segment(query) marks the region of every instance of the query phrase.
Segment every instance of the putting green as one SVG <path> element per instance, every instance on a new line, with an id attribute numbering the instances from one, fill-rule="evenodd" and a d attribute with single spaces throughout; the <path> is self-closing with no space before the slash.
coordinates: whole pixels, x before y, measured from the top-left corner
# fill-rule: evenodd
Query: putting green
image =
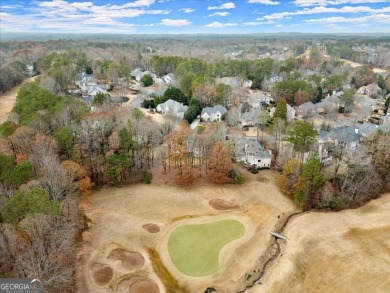
<path id="1" fill-rule="evenodd" d="M 223 220 L 204 224 L 190 225 L 184 225 L 179 227 L 172 232 L 168 241 L 168 248 L 169 254 L 173 263 L 179 271 L 186 275 L 196 277 L 208 276 L 217 273 L 219 266 L 219 252 L 223 247 L 232 241 L 241 237 L 245 234 L 245 227 L 239 222 L 235 220 Z"/>

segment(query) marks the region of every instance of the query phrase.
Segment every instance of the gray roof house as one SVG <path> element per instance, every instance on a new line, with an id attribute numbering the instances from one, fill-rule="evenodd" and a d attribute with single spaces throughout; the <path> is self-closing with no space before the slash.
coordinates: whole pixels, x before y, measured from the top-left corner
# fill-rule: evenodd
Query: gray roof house
<path id="1" fill-rule="evenodd" d="M 347 152 L 351 155 L 359 148 L 361 139 L 363 138 L 363 135 L 353 126 L 343 126 L 341 127 L 335 128 L 331 131 L 330 135 L 331 139 L 337 144 L 335 145 L 346 148 Z"/>
<path id="2" fill-rule="evenodd" d="M 87 95 L 90 96 L 94 97 L 95 96 L 99 93 L 107 94 L 107 90 L 104 88 L 98 85 L 91 85 L 88 90 Z"/>
<path id="3" fill-rule="evenodd" d="M 366 137 L 374 133 L 378 130 L 378 125 L 372 123 L 366 122 L 364 122 L 364 123 L 358 126 L 359 133 L 363 136 Z"/>
<path id="4" fill-rule="evenodd" d="M 322 163 L 326 165 L 330 163 L 332 159 L 332 156 L 328 154 L 328 151 L 325 146 L 326 143 L 334 143 L 337 147 L 345 149 L 346 153 L 351 157 L 356 151 L 359 147 L 363 136 L 358 129 L 353 126 L 344 126 L 335 128 L 329 132 L 325 131 L 321 131 L 318 138 L 318 150 Z"/>
<path id="5" fill-rule="evenodd" d="M 336 95 L 332 95 L 315 104 L 316 112 L 320 114 L 325 114 L 334 111 L 338 111 L 340 104 L 340 100 L 338 96 Z"/>
<path id="6" fill-rule="evenodd" d="M 242 125 L 245 126 L 251 126 L 255 125 L 255 124 L 258 120 L 258 118 L 260 114 L 260 109 L 255 109 L 249 112 L 246 112 L 241 115 L 241 119 L 240 120 Z"/>
<path id="7" fill-rule="evenodd" d="M 217 105 L 213 107 L 207 107 L 203 109 L 201 113 L 201 117 L 203 120 L 204 121 L 220 121 L 222 120 L 222 116 L 227 113 L 227 109 L 224 107 L 220 105 Z"/>
<path id="8" fill-rule="evenodd" d="M 310 101 L 305 103 L 297 107 L 296 113 L 301 116 L 306 117 L 313 115 L 316 111 L 314 110 L 316 109 L 315 105 L 311 102 Z"/>
<path id="9" fill-rule="evenodd" d="M 77 74 L 76 77 L 75 84 L 78 85 L 83 92 L 88 91 L 91 85 L 92 86 L 97 85 L 97 83 L 92 74 L 88 74 L 82 73 L 81 74 Z"/>
<path id="10" fill-rule="evenodd" d="M 158 112 L 160 112 L 164 115 L 171 115 L 175 116 L 179 118 L 183 118 L 184 117 L 184 113 L 188 110 L 188 106 L 183 105 L 183 104 L 178 102 L 171 99 L 170 99 L 165 102 L 160 104 L 158 104 L 156 108 Z"/>
<path id="11" fill-rule="evenodd" d="M 266 151 L 262 145 L 258 141 L 254 139 L 245 139 L 241 137 L 236 138 L 235 153 L 235 158 L 237 162 L 244 162 L 253 166 L 260 168 L 269 168 L 271 165 L 271 156 L 270 151 Z"/>

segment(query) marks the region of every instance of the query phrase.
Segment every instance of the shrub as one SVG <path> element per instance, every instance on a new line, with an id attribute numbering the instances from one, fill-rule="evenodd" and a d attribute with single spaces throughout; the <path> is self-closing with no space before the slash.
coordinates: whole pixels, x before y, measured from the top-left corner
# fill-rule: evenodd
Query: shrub
<path id="1" fill-rule="evenodd" d="M 203 125 L 198 125 L 197 128 L 196 127 L 198 133 L 200 134 L 207 128 Z"/>
<path id="2" fill-rule="evenodd" d="M 254 165 L 253 165 L 250 171 L 251 171 L 252 174 L 257 174 L 258 172 L 258 170 L 256 166 Z"/>
<path id="3" fill-rule="evenodd" d="M 140 80 L 143 84 L 146 87 L 151 86 L 153 83 L 153 79 L 151 75 L 149 74 L 145 74 L 145 76 L 144 74 Z"/>
<path id="4" fill-rule="evenodd" d="M 143 182 L 147 184 L 150 184 L 152 181 L 152 173 L 148 172 L 145 172 L 143 178 Z"/>
<path id="5" fill-rule="evenodd" d="M 298 190 L 298 191 L 294 193 L 293 198 L 294 202 L 298 207 L 303 208 L 305 204 L 306 198 L 305 194 L 302 190 Z"/>
<path id="6" fill-rule="evenodd" d="M 336 197 L 331 198 L 329 202 L 329 206 L 331 209 L 340 210 L 345 209 L 347 206 L 347 204 L 344 198 L 340 196 L 336 196 Z"/>
<path id="7" fill-rule="evenodd" d="M 236 170 L 232 169 L 229 172 L 229 177 L 232 179 L 230 183 L 235 184 L 243 184 L 244 179 L 242 175 L 241 174 L 236 172 Z"/>
<path id="8" fill-rule="evenodd" d="M 13 122 L 9 121 L 7 121 L 2 124 L 0 124 L 0 135 L 5 136 L 3 137 L 9 136 L 17 129 L 17 125 Z"/>

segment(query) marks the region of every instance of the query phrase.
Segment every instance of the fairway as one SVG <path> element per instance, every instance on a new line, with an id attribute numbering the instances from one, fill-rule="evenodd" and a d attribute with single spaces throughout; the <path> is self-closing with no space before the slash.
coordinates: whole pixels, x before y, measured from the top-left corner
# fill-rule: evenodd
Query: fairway
<path id="1" fill-rule="evenodd" d="M 230 242 L 241 237 L 245 234 L 245 227 L 239 222 L 235 220 L 223 220 L 204 224 L 190 225 L 181 226 L 174 230 L 170 236 L 168 243 L 168 250 L 172 261 L 176 268 L 182 273 L 189 276 L 198 277 L 207 276 L 217 273 L 219 266 L 219 254 L 221 249 Z"/>

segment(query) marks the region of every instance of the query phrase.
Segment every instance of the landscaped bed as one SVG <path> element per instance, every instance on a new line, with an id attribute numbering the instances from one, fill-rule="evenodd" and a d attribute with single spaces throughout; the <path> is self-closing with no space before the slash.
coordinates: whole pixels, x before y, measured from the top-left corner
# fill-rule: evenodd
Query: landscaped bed
<path id="1" fill-rule="evenodd" d="M 184 225 L 175 229 L 170 236 L 168 242 L 168 249 L 171 260 L 177 269 L 182 273 L 188 276 L 196 277 L 200 277 L 212 275 L 218 271 L 219 265 L 219 255 L 222 248 L 232 241 L 241 237 L 245 234 L 245 226 L 236 220 L 222 220 L 204 224 L 190 225 Z"/>

